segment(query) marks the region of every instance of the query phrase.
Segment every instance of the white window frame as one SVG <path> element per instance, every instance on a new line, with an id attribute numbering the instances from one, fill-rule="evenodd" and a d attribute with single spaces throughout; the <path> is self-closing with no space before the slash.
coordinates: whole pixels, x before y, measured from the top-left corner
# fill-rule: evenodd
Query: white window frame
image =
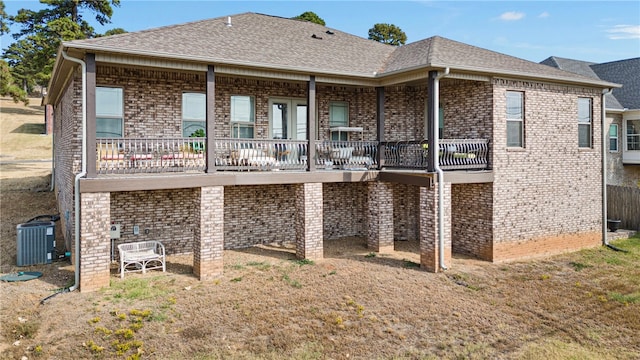
<path id="1" fill-rule="evenodd" d="M 350 120 L 349 113 L 349 103 L 345 101 L 331 101 L 329 104 L 329 128 L 338 127 L 349 127 Z M 338 122 L 332 119 L 333 110 L 333 106 L 345 108 L 346 113 L 344 122 Z M 335 141 L 348 141 L 348 132 L 330 132 L 330 140 Z"/>
<path id="2" fill-rule="evenodd" d="M 124 138 L 124 89 L 120 87 L 96 86 L 96 138 Z M 106 89 L 115 90 L 120 90 L 120 113 L 100 113 L 100 107 L 98 98 L 101 91 Z M 120 122 L 120 128 L 121 132 L 118 136 L 114 134 L 109 136 L 100 136 L 98 132 L 98 122 L 101 120 L 112 120 Z"/>
<path id="3" fill-rule="evenodd" d="M 624 119 L 625 129 L 625 133 L 626 143 L 624 148 L 626 152 L 633 152 L 640 151 L 640 128 L 637 129 L 633 123 L 639 122 L 639 119 L 630 118 L 632 119 Z"/>
<path id="4" fill-rule="evenodd" d="M 268 103 L 268 112 L 269 124 L 268 135 L 270 139 L 274 139 L 274 113 L 273 108 L 274 104 L 279 103 L 286 104 L 289 112 L 287 118 L 287 135 L 286 140 L 307 140 L 308 131 L 307 126 L 307 120 L 309 108 L 308 109 L 307 99 L 301 98 L 273 97 L 275 98 L 269 98 Z M 299 107 L 305 107 L 305 114 L 301 117 L 299 113 Z"/>
<path id="5" fill-rule="evenodd" d="M 185 133 L 185 121 L 196 123 L 197 122 L 201 123 L 200 128 L 206 133 L 206 94 L 199 92 L 183 92 L 182 95 L 182 137 L 189 137 L 193 132 L 198 130 L 191 131 L 189 134 Z M 202 118 L 192 117 L 193 118 L 187 117 L 187 113 L 185 110 L 187 106 L 185 100 L 187 95 L 201 95 L 205 99 L 203 104 L 204 108 L 202 112 Z"/>
<path id="6" fill-rule="evenodd" d="M 506 143 L 507 147 L 516 148 L 525 148 L 525 93 L 521 91 L 514 91 L 508 90 L 505 94 L 505 99 L 506 101 L 505 105 L 506 129 Z M 517 144 L 515 143 L 509 143 L 509 124 L 519 124 L 520 128 L 520 140 Z M 520 102 L 519 110 L 519 114 L 509 110 L 509 97 L 518 95 Z"/>
<path id="7" fill-rule="evenodd" d="M 618 153 L 620 148 L 619 145 L 619 136 L 618 134 L 619 128 L 618 124 L 610 124 L 609 131 L 609 152 L 616 153 Z M 612 148 L 611 144 L 615 144 L 615 148 Z M 614 129 L 615 127 L 615 131 L 611 131 Z M 616 142 L 612 142 L 613 139 Z M 611 134 L 613 133 L 614 135 Z"/>
<path id="8" fill-rule="evenodd" d="M 230 96 L 230 128 L 232 138 L 240 138 L 240 129 L 251 129 L 252 136 L 247 138 L 255 138 L 255 127 L 256 107 L 255 100 L 254 96 L 246 95 L 235 94 Z M 245 98 L 249 99 L 249 105 L 251 108 L 248 114 L 238 114 L 236 107 L 236 103 L 234 102 L 234 98 Z"/>
<path id="9" fill-rule="evenodd" d="M 578 148 L 592 148 L 593 146 L 593 108 L 593 102 L 591 98 L 579 97 L 578 100 L 578 135 Z M 585 127 L 589 128 L 588 129 L 588 144 L 584 144 L 580 142 L 580 129 Z M 588 117 L 582 117 L 581 110 L 581 106 L 584 106 L 585 104 L 588 105 Z"/>

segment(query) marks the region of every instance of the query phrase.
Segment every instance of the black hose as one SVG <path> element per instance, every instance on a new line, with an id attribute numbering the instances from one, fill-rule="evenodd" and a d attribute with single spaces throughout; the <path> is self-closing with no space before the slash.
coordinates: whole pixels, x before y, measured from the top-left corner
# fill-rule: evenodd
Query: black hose
<path id="1" fill-rule="evenodd" d="M 48 219 L 51 221 L 55 222 L 60 220 L 60 215 L 58 214 L 54 214 L 56 215 L 39 215 L 30 219 L 31 220 L 26 221 L 26 223 L 29 223 L 38 220 L 47 218 Z"/>
<path id="2" fill-rule="evenodd" d="M 40 302 L 43 305 L 49 300 L 54 297 L 62 293 L 70 292 L 70 288 L 65 288 L 52 294 L 42 299 Z"/>
<path id="3" fill-rule="evenodd" d="M 629 251 L 624 249 L 618 248 L 608 243 L 604 244 L 609 248 L 613 250 L 618 252 L 629 253 Z"/>

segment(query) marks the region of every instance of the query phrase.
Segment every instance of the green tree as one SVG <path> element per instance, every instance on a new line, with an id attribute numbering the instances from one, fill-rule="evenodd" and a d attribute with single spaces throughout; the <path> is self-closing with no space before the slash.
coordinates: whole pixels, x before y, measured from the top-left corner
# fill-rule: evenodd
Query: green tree
<path id="1" fill-rule="evenodd" d="M 307 21 L 325 26 L 325 21 L 321 18 L 315 13 L 310 11 L 306 11 L 300 15 L 293 18 L 293 19 Z"/>
<path id="2" fill-rule="evenodd" d="M 29 101 L 27 97 L 27 93 L 25 91 L 15 84 L 13 77 L 11 74 L 9 67 L 6 61 L 0 59 L 0 96 L 8 96 L 12 98 L 15 103 L 22 101 L 26 105 L 28 105 Z"/>
<path id="3" fill-rule="evenodd" d="M 407 38 L 407 36 L 401 29 L 395 25 L 391 24 L 378 23 L 373 26 L 368 32 L 368 38 L 379 42 L 395 46 L 405 45 Z"/>
<path id="4" fill-rule="evenodd" d="M 94 29 L 83 17 L 83 12 L 93 13 L 97 22 L 102 25 L 109 23 L 113 12 L 112 6 L 119 6 L 121 0 L 39 0 L 48 7 L 38 11 L 26 9 L 20 9 L 15 16 L 8 17 L 11 21 L 21 26 L 21 30 L 13 35 L 16 42 L 10 45 L 3 57 L 8 61 L 14 79 L 22 84 L 23 89 L 29 91 L 35 84 L 45 86 L 50 78 L 57 51 L 62 41 L 90 38 L 96 36 Z"/>
<path id="5" fill-rule="evenodd" d="M 122 28 L 116 28 L 108 30 L 103 34 L 96 34 L 95 37 L 99 37 L 115 35 L 127 33 L 127 31 Z"/>
<path id="6" fill-rule="evenodd" d="M 9 18 L 5 11 L 5 7 L 4 2 L 0 0 L 0 35 L 5 35 L 3 34 L 9 33 L 9 29 L 8 24 Z"/>

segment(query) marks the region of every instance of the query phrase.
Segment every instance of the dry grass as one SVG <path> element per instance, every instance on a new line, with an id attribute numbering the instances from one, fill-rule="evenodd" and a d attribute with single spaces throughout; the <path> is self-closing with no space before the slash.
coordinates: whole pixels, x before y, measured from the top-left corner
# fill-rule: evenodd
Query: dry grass
<path id="1" fill-rule="evenodd" d="M 23 283 L 0 283 L 0 359 L 64 358 L 109 359 L 113 358 L 188 359 L 575 359 L 640 359 L 640 237 L 616 243 L 631 252 L 625 253 L 600 248 L 533 261 L 497 264 L 455 257 L 450 271 L 443 274 L 426 273 L 412 265 L 418 261 L 416 241 L 397 242 L 395 254 L 370 256 L 363 239 L 354 238 L 325 242 L 325 259 L 313 263 L 297 262 L 291 249 L 267 246 L 225 252 L 225 275 L 214 281 L 200 282 L 192 276 L 192 256 L 170 256 L 167 273 L 132 274 L 121 280 L 112 266 L 111 287 L 92 293 L 63 293 L 40 305 L 40 300 L 73 281 L 73 267 L 65 261 L 22 268 L 15 268 L 15 224 L 31 217 L 55 211 L 54 195 L 48 191 L 47 173 L 34 176 L 22 172 L 22 178 L 15 176 L 3 178 L 0 202 L 2 214 L 0 247 L 2 272 L 40 270 L 44 277 Z"/>
<path id="2" fill-rule="evenodd" d="M 30 99 L 30 105 L 26 107 L 21 103 L 16 104 L 10 98 L 0 98 L 0 135 L 0 161 L 16 160 L 51 159 L 51 135 L 41 135 L 45 133 L 44 118 L 44 107 L 39 106 L 41 99 L 37 98 Z"/>

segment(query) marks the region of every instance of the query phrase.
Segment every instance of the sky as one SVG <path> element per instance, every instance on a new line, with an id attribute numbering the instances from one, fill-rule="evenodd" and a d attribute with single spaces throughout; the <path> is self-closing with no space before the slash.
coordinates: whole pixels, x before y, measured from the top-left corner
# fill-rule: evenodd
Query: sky
<path id="1" fill-rule="evenodd" d="M 215 1 L 121 0 L 121 6 L 114 8 L 111 25 L 103 26 L 90 21 L 96 30 L 101 33 L 113 28 L 123 28 L 130 32 L 170 25 L 249 12 L 253 12 L 285 17 L 294 17 L 306 11 L 313 11 L 323 19 L 328 27 L 366 38 L 369 30 L 375 23 L 389 23 L 400 27 L 407 35 L 407 43 L 418 41 L 435 35 L 532 61 L 539 62 L 550 56 L 555 56 L 599 63 L 640 57 L 640 0 L 620 1 L 441 1 L 306 1 L 302 0 L 262 1 Z M 15 15 L 20 8 L 37 10 L 43 7 L 37 0 L 4 0 L 6 14 Z M 1 38 L 2 51 L 14 41 L 8 34 Z M 12 27 L 12 31 L 17 31 L 18 27 Z M 90 19 L 88 12 L 84 18 Z"/>

